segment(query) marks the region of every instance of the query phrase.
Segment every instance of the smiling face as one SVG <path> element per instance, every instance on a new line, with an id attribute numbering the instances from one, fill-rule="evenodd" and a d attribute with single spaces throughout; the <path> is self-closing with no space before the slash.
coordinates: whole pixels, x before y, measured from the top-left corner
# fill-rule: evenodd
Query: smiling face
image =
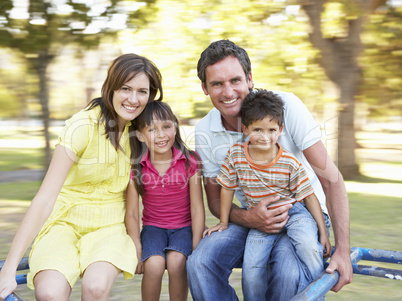
<path id="1" fill-rule="evenodd" d="M 140 141 L 145 143 L 150 151 L 150 155 L 153 160 L 166 160 L 171 158 L 171 149 L 174 143 L 176 134 L 176 130 L 177 126 L 173 121 L 169 120 L 155 120 L 151 124 L 144 127 L 141 131 L 137 131 L 137 136 Z"/>
<path id="2" fill-rule="evenodd" d="M 249 92 L 252 87 L 252 77 L 251 72 L 247 78 L 238 59 L 232 56 L 229 56 L 224 59 L 212 65 L 209 65 L 206 69 L 206 84 L 202 83 L 202 87 L 205 95 L 209 95 L 213 104 L 220 112 L 224 120 L 223 121 L 227 120 L 229 122 L 238 118 L 242 102 Z"/>
<path id="3" fill-rule="evenodd" d="M 283 124 L 280 128 L 277 121 L 273 120 L 269 115 L 263 119 L 252 122 L 248 127 L 242 125 L 243 130 L 244 134 L 249 136 L 249 147 L 251 151 L 258 152 L 265 152 L 269 154 L 271 150 L 276 152 L 275 146 L 283 128 Z"/>
<path id="4" fill-rule="evenodd" d="M 114 91 L 113 96 L 113 106 L 118 116 L 118 123 L 119 129 L 121 132 L 124 128 L 127 122 L 132 120 L 138 116 L 142 112 L 146 105 L 149 99 L 150 89 L 150 81 L 148 77 L 145 73 L 139 73 L 134 77 L 123 85 L 119 90 Z"/>

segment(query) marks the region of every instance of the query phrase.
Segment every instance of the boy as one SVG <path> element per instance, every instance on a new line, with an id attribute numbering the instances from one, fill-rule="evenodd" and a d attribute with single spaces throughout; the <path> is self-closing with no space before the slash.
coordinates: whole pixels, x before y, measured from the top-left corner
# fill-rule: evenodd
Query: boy
<path id="1" fill-rule="evenodd" d="M 242 274 L 243 284 L 243 289 L 247 290 L 246 295 L 252 296 L 252 300 L 264 300 L 268 275 L 268 259 L 276 240 L 285 233 L 290 237 L 300 261 L 304 264 L 303 270 L 311 280 L 317 277 L 323 270 L 323 256 L 328 257 L 331 253 L 331 247 L 319 201 L 315 195 L 305 171 L 301 165 L 293 155 L 282 148 L 277 142 L 283 128 L 284 105 L 280 97 L 272 92 L 263 89 L 253 93 L 249 93 L 242 104 L 241 111 L 242 129 L 244 134 L 250 137 L 248 142 L 234 144 L 230 149 L 217 178 L 221 187 L 221 200 L 220 223 L 204 232 L 204 236 L 213 232 L 227 229 L 231 207 L 235 189 L 241 187 L 246 197 L 246 203 L 247 209 L 251 209 L 261 200 L 271 195 L 280 195 L 280 200 L 268 206 L 268 210 L 282 206 L 290 203 L 294 205 L 289 211 L 289 219 L 282 232 L 278 234 L 269 234 L 252 228 L 248 235 L 244 254 L 243 271 L 249 271 Z M 300 223 L 304 216 L 311 214 L 317 223 Z"/>

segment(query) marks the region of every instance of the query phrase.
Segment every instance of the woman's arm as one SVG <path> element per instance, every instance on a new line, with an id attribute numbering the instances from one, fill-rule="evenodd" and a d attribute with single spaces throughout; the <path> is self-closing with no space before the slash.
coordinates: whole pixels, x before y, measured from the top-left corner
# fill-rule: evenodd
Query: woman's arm
<path id="1" fill-rule="evenodd" d="M 325 222 L 319 201 L 315 194 L 313 193 L 305 198 L 304 201 L 306 206 L 308 210 L 315 220 L 317 224 L 319 235 L 319 240 L 321 244 L 323 247 L 323 255 L 324 257 L 328 257 L 331 255 L 332 247 L 329 240 L 328 234 L 326 228 Z"/>
<path id="2" fill-rule="evenodd" d="M 201 180 L 201 170 L 199 170 L 190 178 L 189 182 L 191 206 L 192 233 L 193 231 L 193 250 L 196 248 L 202 237 L 202 234 L 205 227 L 205 210 L 203 200 L 203 196 Z"/>
<path id="3" fill-rule="evenodd" d="M 53 210 L 54 204 L 75 159 L 75 154 L 70 150 L 62 146 L 58 145 L 55 150 L 51 163 L 39 190 L 33 199 L 29 208 L 23 219 L 15 236 L 5 263 L 0 273 L 0 299 L 5 299 L 16 287 L 15 277 L 18 264 L 28 247 L 39 232 L 41 228 Z"/>
<path id="4" fill-rule="evenodd" d="M 130 236 L 135 244 L 138 262 L 137 267 L 135 273 L 138 274 L 142 274 L 143 270 L 142 263 L 140 262 L 142 254 L 142 247 L 140 239 L 140 228 L 139 205 L 139 195 L 135 187 L 134 183 L 131 178 L 127 188 L 126 202 L 126 206 L 125 223 L 128 235 Z"/>

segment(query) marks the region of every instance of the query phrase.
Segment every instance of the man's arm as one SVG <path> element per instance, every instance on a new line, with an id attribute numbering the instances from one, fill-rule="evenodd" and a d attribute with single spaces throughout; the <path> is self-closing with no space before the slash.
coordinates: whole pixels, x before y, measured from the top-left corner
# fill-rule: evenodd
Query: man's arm
<path id="1" fill-rule="evenodd" d="M 279 200 L 279 197 L 269 197 L 259 202 L 257 206 L 249 210 L 239 208 L 236 204 L 232 204 L 229 220 L 232 222 L 248 228 L 254 228 L 269 233 L 279 233 L 288 220 L 288 211 L 291 207 L 291 205 L 282 206 L 268 211 L 267 206 L 271 203 Z M 216 178 L 212 178 L 204 177 L 204 186 L 207 198 L 209 210 L 215 217 L 220 218 L 220 193 L 221 187 L 217 182 Z"/>
<path id="2" fill-rule="evenodd" d="M 329 156 L 322 142 L 320 141 L 303 151 L 306 158 L 319 178 L 325 194 L 327 207 L 330 215 L 335 238 L 335 251 L 326 270 L 327 273 L 331 273 L 335 270 L 339 271 L 340 277 L 338 283 L 331 289 L 336 293 L 345 285 L 351 283 L 353 276 L 353 271 L 350 258 L 350 242 L 349 237 L 350 226 L 349 207 L 348 198 L 342 175 Z"/>

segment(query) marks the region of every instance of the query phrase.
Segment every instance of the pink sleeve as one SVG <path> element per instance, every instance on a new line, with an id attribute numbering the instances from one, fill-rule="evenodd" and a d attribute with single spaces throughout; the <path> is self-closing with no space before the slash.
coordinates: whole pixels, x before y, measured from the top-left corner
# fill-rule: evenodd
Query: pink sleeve
<path id="1" fill-rule="evenodd" d="M 201 169 L 201 164 L 200 159 L 199 159 L 195 156 L 190 154 L 189 157 L 188 177 L 189 178 L 193 176 L 197 171 Z"/>

